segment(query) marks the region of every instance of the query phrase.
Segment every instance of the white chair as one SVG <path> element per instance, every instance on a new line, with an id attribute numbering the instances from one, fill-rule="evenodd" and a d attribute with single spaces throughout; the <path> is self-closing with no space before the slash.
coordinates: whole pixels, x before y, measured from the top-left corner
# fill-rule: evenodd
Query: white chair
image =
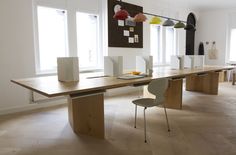
<path id="1" fill-rule="evenodd" d="M 145 143 L 147 142 L 146 137 L 146 122 L 145 111 L 147 108 L 156 106 L 163 105 L 165 113 L 167 123 L 168 131 L 170 131 L 170 129 L 167 114 L 164 102 L 165 100 L 165 93 L 168 87 L 168 80 L 167 78 L 163 78 L 161 79 L 156 79 L 151 81 L 148 85 L 148 90 L 151 94 L 155 95 L 155 99 L 149 98 L 145 98 L 137 99 L 133 101 L 132 101 L 135 105 L 135 126 L 134 126 L 136 129 L 136 124 L 137 110 L 137 106 L 141 106 L 144 107 L 144 129 Z"/>

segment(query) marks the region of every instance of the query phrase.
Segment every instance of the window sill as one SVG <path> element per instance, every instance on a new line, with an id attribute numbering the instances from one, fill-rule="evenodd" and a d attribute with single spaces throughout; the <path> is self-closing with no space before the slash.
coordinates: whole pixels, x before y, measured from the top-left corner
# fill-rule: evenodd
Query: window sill
<path id="1" fill-rule="evenodd" d="M 49 72 L 51 71 L 47 71 L 43 72 L 37 72 L 36 75 L 37 77 L 48 76 L 55 76 L 58 74 L 56 73 L 58 72 L 54 71 Z M 94 73 L 99 73 L 103 72 L 103 69 L 93 69 L 85 70 L 81 69 L 79 73 L 81 74 Z"/>
<path id="2" fill-rule="evenodd" d="M 159 67 L 169 67 L 170 65 L 171 64 L 160 65 L 156 65 L 154 64 L 153 66 L 154 68 Z"/>
<path id="3" fill-rule="evenodd" d="M 225 64 L 229 65 L 236 65 L 236 61 L 230 61 Z"/>

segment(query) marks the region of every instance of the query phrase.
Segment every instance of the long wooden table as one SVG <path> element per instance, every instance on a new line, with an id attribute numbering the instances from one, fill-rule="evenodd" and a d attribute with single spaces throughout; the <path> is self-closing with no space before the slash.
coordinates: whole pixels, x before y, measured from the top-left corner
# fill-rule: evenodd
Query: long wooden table
<path id="1" fill-rule="evenodd" d="M 175 70 L 159 68 L 155 69 L 152 77 L 147 77 L 138 79 L 126 80 L 119 79 L 115 77 L 105 77 L 91 78 L 81 77 L 79 82 L 60 82 L 57 80 L 57 76 L 53 76 L 32 78 L 23 79 L 11 80 L 12 82 L 31 90 L 48 97 L 64 96 L 68 96 L 68 109 L 69 121 L 71 126 L 73 130 L 76 134 L 82 134 L 89 135 L 94 137 L 103 138 L 105 137 L 104 120 L 104 92 L 108 89 L 129 86 L 138 86 L 148 84 L 151 80 L 161 78 L 170 78 L 170 84 L 167 91 L 167 95 L 166 106 L 170 108 L 176 108 L 181 109 L 182 105 L 182 88 L 183 78 L 186 78 L 186 90 L 193 91 L 197 91 L 209 94 L 218 94 L 218 84 L 219 72 L 223 70 L 228 70 L 234 68 L 231 66 L 217 67 L 208 66 L 200 69 L 193 69 Z"/>

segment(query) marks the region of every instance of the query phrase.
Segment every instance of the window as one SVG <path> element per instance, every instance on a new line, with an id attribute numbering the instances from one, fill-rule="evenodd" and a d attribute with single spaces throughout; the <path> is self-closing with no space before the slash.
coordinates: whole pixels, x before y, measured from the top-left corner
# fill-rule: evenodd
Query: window
<path id="1" fill-rule="evenodd" d="M 38 44 L 36 62 L 37 60 L 36 68 L 38 73 L 49 73 L 54 72 L 56 71 L 57 61 L 57 57 L 63 57 L 68 56 L 67 29 L 67 14 L 65 10 L 62 10 L 58 9 L 39 6 L 37 8 L 37 33 Z"/>
<path id="2" fill-rule="evenodd" d="M 36 63 L 36 74 L 52 74 L 56 73 L 57 67 L 57 57 L 78 56 L 80 65 L 80 71 L 86 71 L 90 70 L 102 69 L 103 60 L 102 43 L 103 43 L 101 35 L 103 31 L 100 25 L 102 23 L 100 20 L 98 15 L 94 15 L 85 13 L 75 12 L 71 11 L 70 18 L 67 18 L 67 10 L 57 8 L 45 7 L 49 4 L 44 4 L 45 6 L 41 6 L 41 4 L 35 3 L 35 7 L 34 11 L 35 15 L 35 41 L 36 57 L 35 55 Z M 70 28 L 70 32 L 68 37 L 68 28 Z M 77 18 L 71 18 L 75 16 Z M 64 6 L 59 6 L 62 8 Z"/>
<path id="3" fill-rule="evenodd" d="M 100 55 L 99 50 L 99 23 L 98 16 L 96 15 L 92 15 L 90 14 L 77 12 L 76 16 L 77 24 L 77 53 L 79 57 L 80 67 L 83 70 L 93 69 L 97 69 L 99 68 L 101 63 L 101 59 L 102 53 Z"/>
<path id="4" fill-rule="evenodd" d="M 161 50 L 161 27 L 156 25 L 151 25 L 151 34 L 150 32 L 151 38 L 151 53 L 153 57 L 153 63 L 155 64 L 159 64 L 159 65 L 163 63 L 162 59 L 163 55 L 162 57 L 162 52 L 157 52 Z"/>
<path id="5" fill-rule="evenodd" d="M 176 55 L 176 33 L 174 28 L 158 26 L 156 25 L 151 25 L 151 34 L 150 38 L 151 46 L 151 54 L 153 57 L 153 61 L 154 65 L 169 65 L 170 63 L 171 54 L 172 55 Z"/>
<path id="6" fill-rule="evenodd" d="M 175 32 L 174 28 L 168 28 L 167 26 L 166 30 L 166 34 L 165 47 L 165 52 L 166 50 L 165 55 L 166 53 L 165 58 L 165 62 L 166 64 L 170 64 L 170 62 L 171 56 L 176 54 L 175 51 Z"/>
<path id="7" fill-rule="evenodd" d="M 227 39 L 226 45 L 227 43 L 226 54 L 226 58 L 225 58 L 227 63 L 234 64 L 236 63 L 236 43 L 235 45 L 236 39 L 236 19 L 235 21 L 236 16 L 236 12 L 234 11 L 228 13 L 228 20 L 227 37 L 226 41 Z"/>
<path id="8" fill-rule="evenodd" d="M 236 62 L 236 43 L 235 45 L 236 39 L 236 29 L 231 29 L 230 38 L 230 46 L 229 57 L 229 61 L 232 62 Z"/>

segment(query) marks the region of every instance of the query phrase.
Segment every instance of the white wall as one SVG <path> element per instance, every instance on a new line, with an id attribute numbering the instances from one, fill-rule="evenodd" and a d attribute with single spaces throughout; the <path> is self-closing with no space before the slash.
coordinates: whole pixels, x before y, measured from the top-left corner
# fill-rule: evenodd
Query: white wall
<path id="1" fill-rule="evenodd" d="M 33 9 L 32 0 L 0 0 L 0 17 L 1 21 L 0 28 L 0 69 L 1 73 L 0 80 L 0 114 L 43 106 L 41 105 L 29 105 L 29 95 L 28 90 L 10 82 L 11 79 L 34 77 L 36 76 L 35 69 L 35 57 L 34 50 L 35 52 L 34 42 Z M 70 8 L 69 18 L 74 19 L 73 12 L 77 10 L 92 13 L 97 13 L 102 14 L 102 13 L 106 7 L 101 7 L 105 0 L 90 0 L 89 2 L 84 0 L 36 0 L 43 4 L 49 4 L 53 7 L 55 5 L 64 8 Z M 176 8 L 164 2 L 162 3 L 157 0 L 127 0 L 127 2 L 143 6 L 145 12 L 155 13 L 185 20 L 188 12 L 182 8 Z M 123 55 L 125 58 L 125 67 L 133 69 L 135 64 L 134 61 L 136 55 L 150 55 L 149 32 L 149 24 L 144 22 L 144 49 L 111 48 L 108 49 L 108 55 Z M 69 23 L 69 28 L 70 50 L 76 50 L 76 44 L 75 27 L 73 27 L 73 23 Z M 180 47 L 185 48 L 185 45 Z"/>
<path id="2" fill-rule="evenodd" d="M 35 69 L 35 48 L 34 44 L 33 5 L 33 0 L 0 0 L 0 17 L 1 21 L 0 28 L 0 69 L 1 73 L 0 80 L 0 114 L 18 111 L 51 105 L 56 103 L 52 102 L 42 105 L 30 105 L 29 96 L 29 91 L 17 85 L 10 82 L 11 79 L 17 79 L 22 78 L 33 77 L 37 76 Z M 68 1 L 62 0 L 35 0 L 34 2 L 39 4 L 53 7 L 66 8 L 70 8 L 70 12 L 68 12 L 68 17 L 73 19 L 73 11 L 79 10 L 91 13 L 99 13 L 99 2 L 96 0 L 94 0 L 90 3 L 85 4 L 83 0 L 72 0 Z M 76 50 L 76 44 L 75 27 L 72 27 L 73 23 L 69 23 L 69 28 L 70 50 Z"/>
<path id="3" fill-rule="evenodd" d="M 218 50 L 218 59 L 214 60 L 208 58 L 208 49 L 211 48 L 211 44 L 210 45 L 203 44 L 205 45 L 205 60 L 206 60 L 205 64 L 210 65 L 225 65 L 226 61 L 225 61 L 227 45 L 227 36 L 228 20 L 228 16 L 229 10 L 214 10 L 212 11 L 204 11 L 200 12 L 200 16 L 197 25 L 196 38 L 197 42 L 196 47 L 198 47 L 199 43 L 202 42 L 206 43 L 206 41 L 212 43 L 214 40 L 216 43 L 216 47 Z"/>
<path id="4" fill-rule="evenodd" d="M 33 32 L 32 11 L 32 7 L 31 0 L 24 0 L 20 1 L 14 0 L 1 0 L 0 5 L 0 17 L 1 21 L 0 32 L 0 69 L 1 73 L 0 80 L 0 109 L 3 110 L 10 107 L 23 106 L 29 102 L 27 97 L 28 91 L 17 86 L 11 83 L 9 79 L 18 78 L 23 78 L 30 77 L 34 76 L 34 55 Z"/>

